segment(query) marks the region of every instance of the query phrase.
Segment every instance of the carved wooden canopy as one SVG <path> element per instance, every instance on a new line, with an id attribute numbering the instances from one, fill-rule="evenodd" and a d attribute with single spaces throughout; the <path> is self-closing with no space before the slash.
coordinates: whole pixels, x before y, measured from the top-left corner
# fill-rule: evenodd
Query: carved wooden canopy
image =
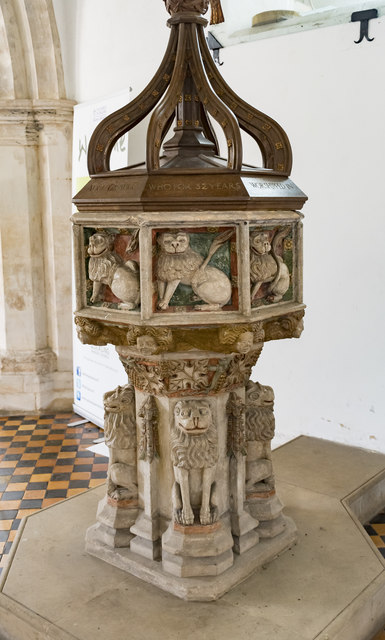
<path id="1" fill-rule="evenodd" d="M 102 121 L 95 130 L 89 144 L 88 167 L 90 175 L 108 172 L 111 152 L 118 139 L 133 128 L 152 112 L 147 134 L 146 155 L 146 167 L 149 174 L 171 170 L 182 170 L 187 173 L 199 169 L 219 169 L 231 173 L 239 173 L 242 169 L 242 146 L 241 129 L 252 137 L 261 150 L 264 168 L 283 176 L 290 175 L 292 160 L 291 147 L 286 133 L 278 123 L 242 100 L 226 83 L 218 71 L 206 42 L 204 27 L 208 22 L 199 14 L 207 12 L 209 0 L 165 0 L 167 10 L 172 14 L 168 22 L 171 29 L 169 44 L 159 68 L 153 79 L 137 98 Z M 215 120 L 223 130 L 227 144 L 227 160 L 220 159 L 218 143 L 210 119 Z M 175 121 L 174 136 L 163 146 L 164 139 Z M 220 0 L 211 0 L 212 12 L 220 12 Z"/>

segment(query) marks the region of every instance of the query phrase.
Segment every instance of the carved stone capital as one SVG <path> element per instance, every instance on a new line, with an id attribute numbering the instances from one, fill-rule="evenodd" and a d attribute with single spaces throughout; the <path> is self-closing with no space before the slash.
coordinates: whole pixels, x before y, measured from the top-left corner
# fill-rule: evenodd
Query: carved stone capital
<path id="1" fill-rule="evenodd" d="M 269 319 L 264 322 L 265 337 L 265 341 L 282 339 L 287 338 L 299 338 L 303 330 L 304 326 L 303 320 L 305 313 L 304 309 L 278 318 Z"/>

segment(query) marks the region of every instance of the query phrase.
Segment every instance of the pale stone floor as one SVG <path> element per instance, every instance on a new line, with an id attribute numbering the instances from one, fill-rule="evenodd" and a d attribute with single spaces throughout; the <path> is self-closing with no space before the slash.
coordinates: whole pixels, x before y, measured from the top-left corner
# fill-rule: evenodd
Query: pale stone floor
<path id="1" fill-rule="evenodd" d="M 296 521 L 299 532 L 299 544 L 214 603 L 186 603 L 84 553 L 84 532 L 94 520 L 97 503 L 105 489 L 100 487 L 57 504 L 27 518 L 21 526 L 21 534 L 14 544 L 12 563 L 4 572 L 0 598 L 0 640 L 52 640 L 126 637 L 127 628 L 134 639 L 161 640 L 232 638 L 291 640 L 370 640 L 385 618 L 385 560 L 343 501 L 359 487 L 378 478 L 385 478 L 385 456 L 310 438 L 299 438 L 273 452 L 279 493 L 286 506 L 285 512 Z M 385 630 L 375 635 L 375 640 L 385 640 Z"/>

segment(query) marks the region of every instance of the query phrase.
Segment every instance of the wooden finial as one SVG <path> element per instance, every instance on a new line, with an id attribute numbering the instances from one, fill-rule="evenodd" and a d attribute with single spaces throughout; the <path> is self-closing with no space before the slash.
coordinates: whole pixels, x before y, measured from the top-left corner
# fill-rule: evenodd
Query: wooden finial
<path id="1" fill-rule="evenodd" d="M 211 15 L 210 24 L 214 25 L 215 24 L 219 24 L 224 22 L 225 20 L 223 13 L 221 4 L 221 0 L 211 0 Z"/>

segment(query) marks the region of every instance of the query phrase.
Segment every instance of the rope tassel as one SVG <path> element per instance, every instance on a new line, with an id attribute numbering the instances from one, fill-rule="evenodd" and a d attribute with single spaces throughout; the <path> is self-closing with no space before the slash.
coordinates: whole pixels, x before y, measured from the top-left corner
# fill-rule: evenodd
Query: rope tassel
<path id="1" fill-rule="evenodd" d="M 211 0 L 211 15 L 210 24 L 214 25 L 217 24 L 223 23 L 225 20 L 223 13 L 221 4 L 221 0 Z"/>

